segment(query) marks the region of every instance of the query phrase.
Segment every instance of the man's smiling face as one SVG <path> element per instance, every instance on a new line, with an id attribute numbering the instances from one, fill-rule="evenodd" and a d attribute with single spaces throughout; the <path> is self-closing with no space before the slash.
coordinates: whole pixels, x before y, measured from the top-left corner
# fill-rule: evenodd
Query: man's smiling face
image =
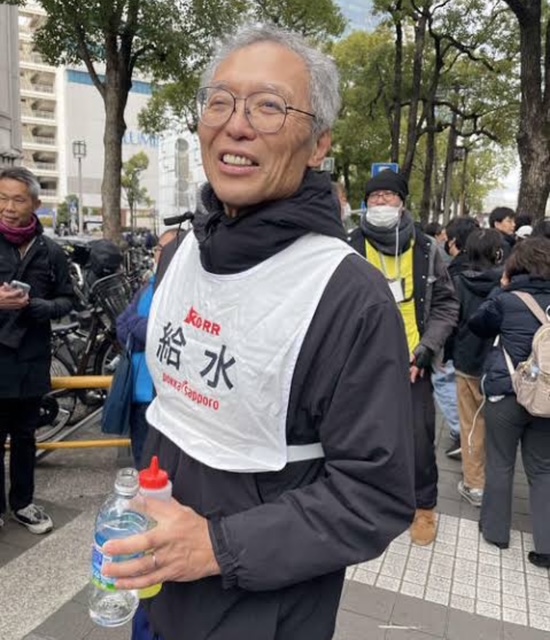
<path id="1" fill-rule="evenodd" d="M 330 133 L 324 133 L 317 142 L 312 132 L 312 118 L 306 115 L 289 109 L 284 126 L 276 133 L 257 132 L 251 125 L 244 110 L 244 101 L 240 99 L 236 104 L 236 110 L 225 124 L 216 128 L 199 123 L 199 135 L 205 172 L 218 198 L 231 210 L 237 210 L 266 201 L 279 200 L 290 196 L 298 190 L 307 167 L 318 166 L 330 148 Z M 311 113 L 309 90 L 309 75 L 304 62 L 297 54 L 276 43 L 261 42 L 236 51 L 219 65 L 209 86 L 225 88 L 238 98 L 244 98 L 256 92 L 268 91 L 283 97 L 288 105 Z"/>

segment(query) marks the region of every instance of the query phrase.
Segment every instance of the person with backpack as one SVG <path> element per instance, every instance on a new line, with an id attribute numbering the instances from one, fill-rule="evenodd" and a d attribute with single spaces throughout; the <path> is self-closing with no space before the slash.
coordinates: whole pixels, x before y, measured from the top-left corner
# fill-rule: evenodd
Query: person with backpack
<path id="1" fill-rule="evenodd" d="M 550 417 L 534 416 L 518 401 L 506 359 L 508 355 L 513 368 L 528 360 L 533 350 L 533 339 L 541 327 L 541 322 L 518 294 L 529 294 L 545 316 L 548 320 L 550 311 L 550 240 L 543 238 L 530 238 L 518 243 L 507 261 L 501 281 L 502 289 L 494 291 L 470 318 L 469 327 L 477 336 L 499 339 L 486 358 L 482 383 L 487 400 L 485 407 L 486 435 L 486 476 L 479 529 L 486 541 L 504 550 L 508 547 L 510 535 L 514 471 L 518 445 L 520 441 L 523 462 L 528 481 L 535 550 L 529 552 L 528 559 L 535 566 L 550 568 Z M 550 357 L 540 358 L 545 351 L 539 343 L 537 365 L 542 372 L 550 369 Z M 549 379 L 541 374 L 540 383 Z M 546 342 L 546 354 L 550 351 Z M 550 416 L 550 405 L 546 416 Z"/>

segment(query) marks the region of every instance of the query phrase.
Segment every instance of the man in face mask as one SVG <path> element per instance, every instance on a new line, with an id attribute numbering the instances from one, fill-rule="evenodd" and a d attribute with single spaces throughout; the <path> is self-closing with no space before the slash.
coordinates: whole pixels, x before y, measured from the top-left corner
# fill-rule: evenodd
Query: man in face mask
<path id="1" fill-rule="evenodd" d="M 366 184 L 365 201 L 367 208 L 363 215 L 360 227 L 349 236 L 349 243 L 384 275 L 402 314 L 410 353 L 410 378 L 413 402 L 413 428 L 415 445 L 415 478 L 416 514 L 410 533 L 413 542 L 420 545 L 430 544 L 435 539 L 437 524 L 434 510 L 437 502 L 437 486 L 438 474 L 435 455 L 435 412 L 430 375 L 434 363 L 458 319 L 459 305 L 453 285 L 435 241 L 417 229 L 411 216 L 403 207 L 409 191 L 404 175 L 385 169 Z"/>

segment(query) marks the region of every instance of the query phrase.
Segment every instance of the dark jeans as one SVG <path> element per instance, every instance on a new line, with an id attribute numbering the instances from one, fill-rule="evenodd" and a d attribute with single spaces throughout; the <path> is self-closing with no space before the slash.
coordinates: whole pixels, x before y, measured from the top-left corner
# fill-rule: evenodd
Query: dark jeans
<path id="1" fill-rule="evenodd" d="M 535 418 L 516 402 L 515 396 L 507 396 L 500 401 L 493 403 L 488 401 L 485 406 L 486 436 L 486 477 L 481 516 L 481 525 L 484 536 L 489 540 L 500 543 L 508 543 L 510 536 L 514 472 L 518 446 L 521 442 L 521 451 L 525 472 L 528 480 L 530 505 L 535 550 L 539 553 L 550 554 L 550 419 Z"/>
<path id="2" fill-rule="evenodd" d="M 132 403 L 130 414 L 130 435 L 132 452 L 135 464 L 137 468 L 141 468 L 141 460 L 143 448 L 149 429 L 149 425 L 146 419 L 145 414 L 149 404 L 147 403 Z"/>
<path id="3" fill-rule="evenodd" d="M 12 511 L 16 511 L 25 507 L 33 501 L 36 447 L 35 446 L 35 430 L 39 422 L 41 398 L 8 399 L 0 398 L 0 514 L 6 513 L 7 508 L 5 482 L 5 446 L 8 434 L 10 438 L 10 478 L 9 505 Z"/>
<path id="4" fill-rule="evenodd" d="M 415 455 L 415 485 L 416 509 L 433 509 L 437 502 L 437 492 L 438 472 L 435 453 L 435 408 L 430 377 L 425 375 L 424 379 L 420 378 L 411 386 L 412 394 L 414 443 Z"/>

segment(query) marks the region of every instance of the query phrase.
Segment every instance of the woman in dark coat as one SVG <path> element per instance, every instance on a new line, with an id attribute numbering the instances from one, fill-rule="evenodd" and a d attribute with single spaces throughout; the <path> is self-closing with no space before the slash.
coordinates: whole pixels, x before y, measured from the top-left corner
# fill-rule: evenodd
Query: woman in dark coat
<path id="1" fill-rule="evenodd" d="M 486 361 L 483 383 L 487 402 L 485 408 L 486 432 L 486 480 L 481 512 L 480 529 L 485 539 L 503 549 L 508 547 L 510 534 L 513 479 L 517 448 L 520 441 L 524 466 L 529 484 L 535 550 L 528 553 L 529 561 L 539 567 L 550 567 L 550 419 L 533 417 L 517 402 L 503 350 L 509 354 L 514 367 L 529 357 L 535 332 L 540 328 L 540 323 L 522 300 L 512 292 L 519 291 L 531 294 L 548 316 L 550 309 L 550 240 L 543 238 L 532 238 L 519 243 L 506 263 L 501 290 L 496 290 L 471 318 L 469 324 L 473 332 L 482 337 L 500 337 L 500 344 L 493 349 Z"/>

